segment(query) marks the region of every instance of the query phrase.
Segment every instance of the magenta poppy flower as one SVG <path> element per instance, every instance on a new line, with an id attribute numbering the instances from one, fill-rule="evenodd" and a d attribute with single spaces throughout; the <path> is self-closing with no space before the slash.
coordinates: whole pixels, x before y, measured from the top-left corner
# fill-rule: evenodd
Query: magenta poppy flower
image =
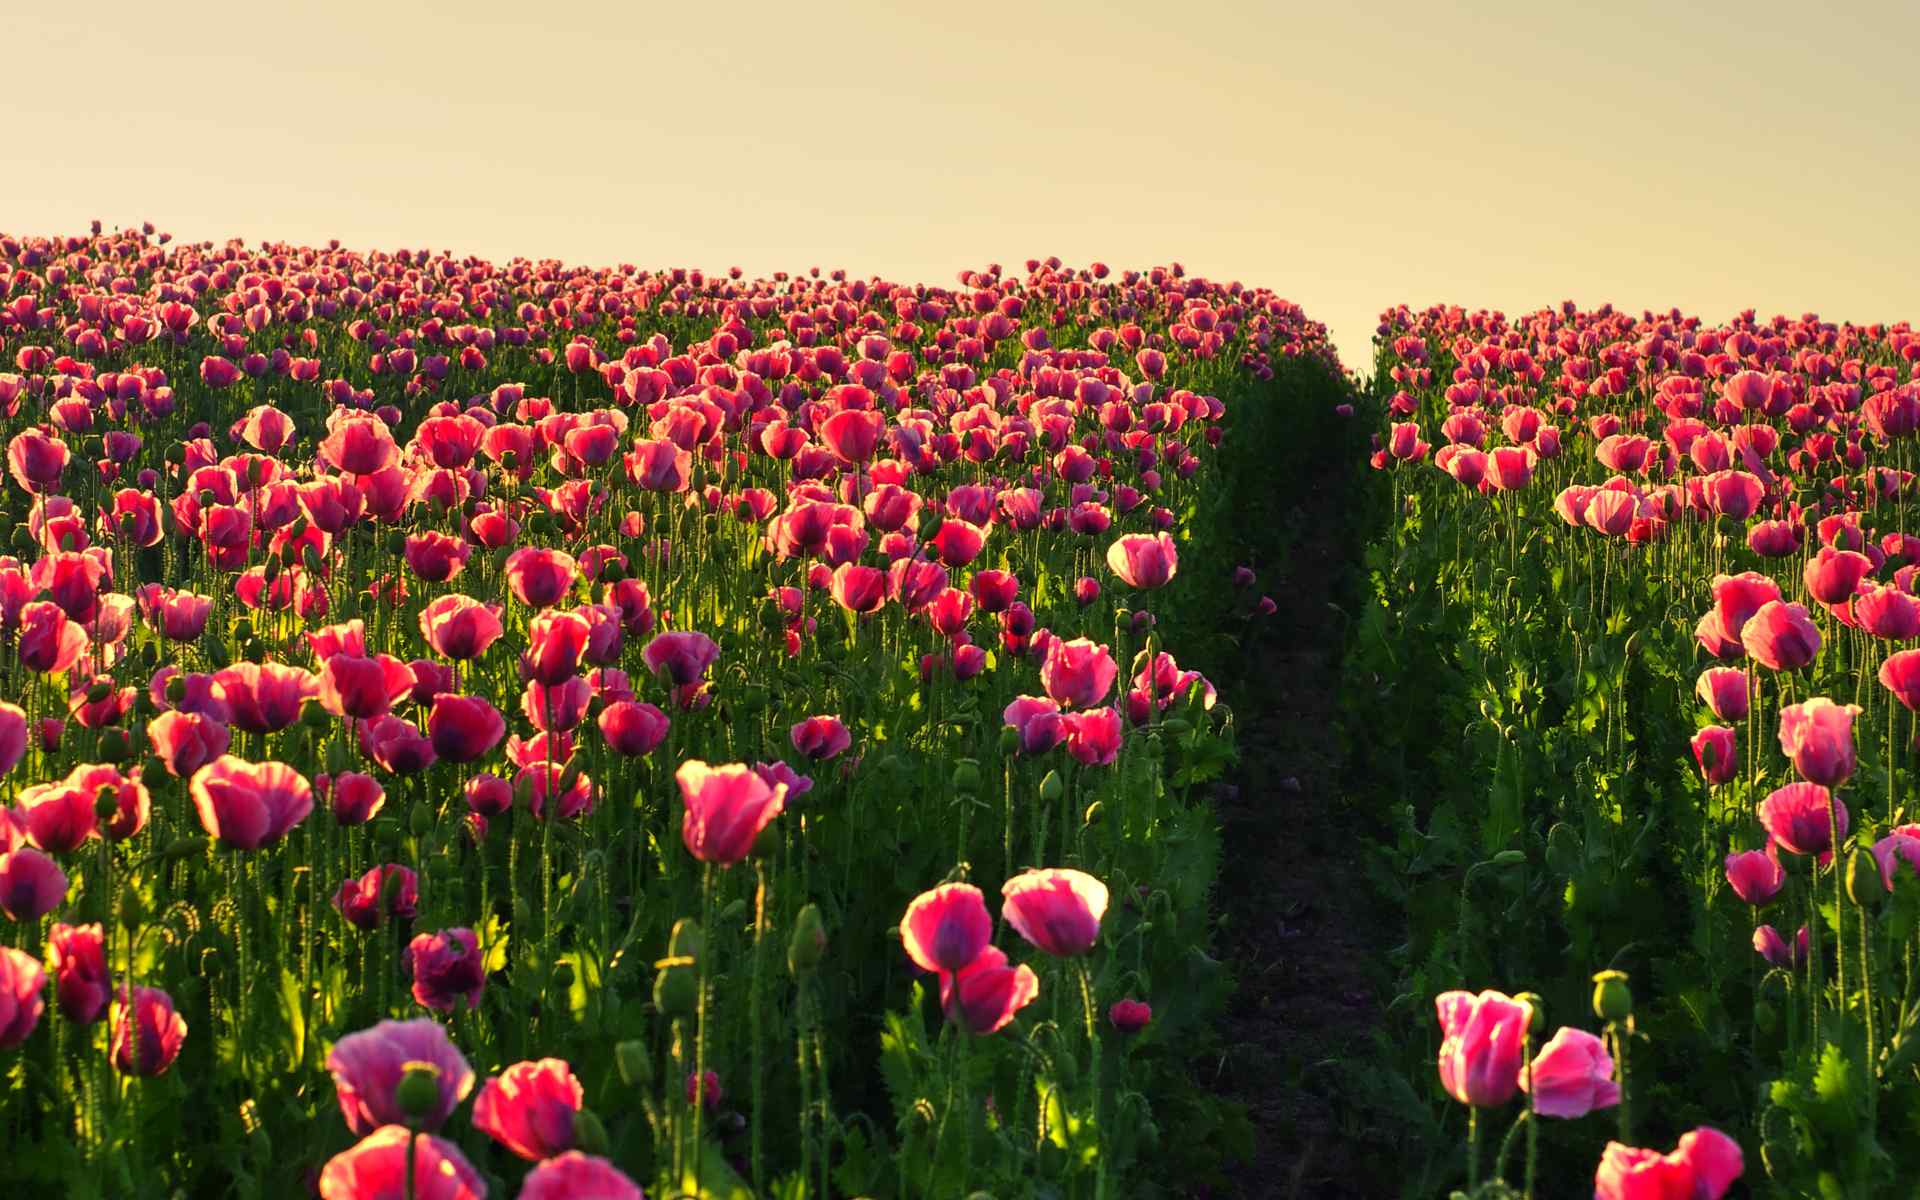
<path id="1" fill-rule="evenodd" d="M 794 725 L 789 732 L 794 749 L 803 756 L 817 761 L 830 759 L 845 751 L 851 745 L 851 736 L 843 722 L 836 716 L 814 716 Z"/>
<path id="2" fill-rule="evenodd" d="M 1916 874 L 1920 874 L 1920 826 L 1907 825 L 1898 827 L 1873 845 L 1872 851 L 1878 864 L 1885 888 L 1890 892 L 1894 889 L 1896 868 L 1903 860 Z"/>
<path id="3" fill-rule="evenodd" d="M 1038 978 L 1029 966 L 1009 967 L 1006 955 L 999 948 L 988 945 L 958 972 L 940 975 L 942 1008 L 949 1021 L 969 1034 L 984 1036 L 997 1032 L 1011 1022 L 1015 1015 L 1035 999 L 1039 989 Z"/>
<path id="4" fill-rule="evenodd" d="M 412 670 L 397 658 L 384 654 L 362 657 L 339 653 L 325 659 L 320 673 L 318 697 L 323 707 L 336 716 L 364 720 L 385 715 L 395 703 L 410 695 L 416 681 Z"/>
<path id="5" fill-rule="evenodd" d="M 593 782 L 584 772 L 569 780 L 564 767 L 556 763 L 537 761 L 525 767 L 516 775 L 514 784 L 516 791 L 524 789 L 529 809 L 535 819 L 545 820 L 550 810 L 560 820 L 570 820 L 589 811 L 594 801 Z"/>
<path id="6" fill-rule="evenodd" d="M 362 751 L 387 771 L 402 775 L 412 774 L 431 766 L 438 758 L 433 741 L 422 734 L 412 722 L 396 715 L 389 714 L 357 723 L 357 736 Z"/>
<path id="7" fill-rule="evenodd" d="M 1746 672 L 1740 668 L 1710 667 L 1701 673 L 1696 684 L 1696 693 L 1718 719 L 1724 721 L 1737 721 L 1745 719 L 1749 711 L 1749 680 Z"/>
<path id="8" fill-rule="evenodd" d="M 594 698 L 594 688 L 587 680 L 576 675 L 558 684 L 548 685 L 535 681 L 529 682 L 522 696 L 521 710 L 535 728 L 545 731 L 570 732 L 583 720 L 588 706 Z"/>
<path id="9" fill-rule="evenodd" d="M 89 638 L 84 626 L 70 620 L 56 604 L 48 601 L 31 601 L 20 608 L 16 650 L 21 663 L 30 670 L 47 674 L 58 674 L 71 668 L 88 648 Z"/>
<path id="10" fill-rule="evenodd" d="M 1831 605 L 1844 603 L 1854 595 L 1863 579 L 1873 570 L 1873 562 L 1866 555 L 1849 550 L 1837 550 L 1830 546 L 1822 546 L 1808 562 L 1804 572 L 1804 580 L 1808 593 L 1821 603 Z"/>
<path id="11" fill-rule="evenodd" d="M 1089 766 L 1111 765 L 1117 758 L 1124 739 L 1123 718 L 1118 710 L 1110 706 L 1063 714 L 1061 718 L 1067 730 L 1066 744 L 1068 752 L 1076 761 Z"/>
<path id="12" fill-rule="evenodd" d="M 28 719 L 23 709 L 11 703 L 0 701 L 0 777 L 4 777 L 19 763 L 26 751 L 28 736 Z"/>
<path id="13" fill-rule="evenodd" d="M 53 859 L 38 849 L 22 846 L 0 855 L 0 910 L 17 923 L 36 920 L 55 910 L 64 902 L 69 884 L 67 876 Z"/>
<path id="14" fill-rule="evenodd" d="M 327 1055 L 326 1065 L 334 1080 L 338 1104 L 349 1131 L 358 1137 L 368 1135 L 385 1125 L 412 1123 L 394 1095 L 405 1073 L 421 1064 L 431 1069 L 439 1100 L 418 1118 L 421 1130 L 438 1130 L 474 1087 L 475 1074 L 442 1027 L 429 1017 L 402 1021 L 385 1019 L 370 1028 L 341 1038 Z"/>
<path id="15" fill-rule="evenodd" d="M 1720 1132 L 1703 1126 L 1683 1136 L 1676 1150 L 1665 1155 L 1653 1150 L 1629 1147 L 1617 1142 L 1608 1142 L 1595 1176 L 1594 1200 L 1722 1200 L 1732 1183 L 1744 1173 L 1744 1160 L 1738 1144 Z"/>
<path id="16" fill-rule="evenodd" d="M 531 608 L 547 608 L 559 602 L 572 588 L 577 577 L 577 564 L 570 555 L 551 549 L 528 547 L 516 551 L 507 558 L 505 572 L 509 587 L 517 599 Z"/>
<path id="17" fill-rule="evenodd" d="M 1531 479 L 1539 457 L 1532 447 L 1497 447 L 1487 453 L 1485 481 L 1496 491 L 1511 491 L 1523 488 Z"/>
<path id="18" fill-rule="evenodd" d="M 17 484 L 30 494 L 47 492 L 57 487 L 71 457 L 68 447 L 61 440 L 34 429 L 29 429 L 14 436 L 8 446 L 8 464 L 10 473 Z"/>
<path id="19" fill-rule="evenodd" d="M 551 1158 L 572 1148 L 575 1143 L 575 1117 L 584 1106 L 584 1089 L 563 1059 L 550 1058 L 514 1063 L 484 1085 L 476 1101 L 473 1114 L 474 1126 L 520 1157 L 534 1161 Z"/>
<path id="20" fill-rule="evenodd" d="M 910 959 L 923 970 L 951 974 L 962 970 L 987 948 L 992 936 L 992 921 L 980 890 L 969 884 L 951 883 L 920 894 L 909 905 L 899 927 L 903 946 Z"/>
<path id="21" fill-rule="evenodd" d="M 1739 765 L 1735 731 L 1732 727 L 1711 725 L 1702 728 L 1694 737 L 1690 743 L 1703 780 L 1710 785 L 1717 786 L 1730 782 L 1737 774 Z"/>
<path id="22" fill-rule="evenodd" d="M 1109 898 L 1107 887 L 1097 879 L 1078 869 L 1031 869 L 1004 882 L 1002 916 L 1031 944 L 1054 957 L 1071 957 L 1086 953 L 1095 945 Z"/>
<path id="23" fill-rule="evenodd" d="M 886 573 L 876 568 L 849 563 L 843 563 L 833 570 L 829 591 L 835 602 L 845 609 L 858 614 L 871 613 L 881 607 L 887 599 L 888 582 Z"/>
<path id="24" fill-rule="evenodd" d="M 200 713 L 171 710 L 160 714 L 147 724 L 147 734 L 153 753 L 174 777 L 188 777 L 201 766 L 227 752 L 230 736 L 226 726 Z"/>
<path id="25" fill-rule="evenodd" d="M 1178 558 L 1175 542 L 1170 534 L 1163 532 L 1150 535 L 1124 535 L 1109 547 L 1106 558 L 1109 568 L 1124 582 L 1137 589 L 1151 589 L 1163 586 L 1173 578 L 1177 570 Z"/>
<path id="26" fill-rule="evenodd" d="M 1092 707 L 1104 702 L 1118 676 L 1118 668 L 1106 647 L 1089 639 L 1080 638 L 1069 641 L 1053 641 L 1041 668 L 1041 682 L 1048 696 L 1064 707 Z"/>
<path id="27" fill-rule="evenodd" d="M 642 439 L 635 442 L 632 450 L 622 457 L 629 480 L 646 491 L 666 493 L 686 492 L 690 487 L 692 455 L 669 440 L 652 440 Z"/>
<path id="28" fill-rule="evenodd" d="M 1760 925 L 1755 930 L 1752 937 L 1753 949 L 1770 965 L 1784 969 L 1798 970 L 1806 965 L 1809 948 L 1809 935 L 1806 927 L 1802 926 L 1798 932 L 1796 940 L 1791 946 L 1772 925 Z"/>
<path id="29" fill-rule="evenodd" d="M 112 982 L 106 959 L 103 927 L 97 923 L 79 926 L 56 922 L 50 929 L 46 967 L 54 975 L 57 1004 L 63 1016 L 76 1025 L 90 1025 L 104 1014 L 112 992 Z"/>
<path id="30" fill-rule="evenodd" d="M 735 764 L 716 768 L 696 759 L 683 763 L 675 775 L 685 804 L 681 835 L 690 855 L 702 862 L 729 866 L 746 858 L 759 834 L 784 808 L 787 792 L 783 785 L 769 785 L 748 766 Z"/>
<path id="31" fill-rule="evenodd" d="M 319 444 L 319 455 L 337 470 L 353 476 L 368 476 L 387 469 L 399 460 L 399 451 L 385 422 L 371 414 L 336 410 L 328 422 L 329 434 Z"/>
<path id="32" fill-rule="evenodd" d="M 1519 1089 L 1524 1035 L 1532 1019 L 1530 1006 L 1491 989 L 1476 996 L 1464 991 L 1448 991 L 1435 999 L 1443 1036 L 1439 1057 L 1439 1072 L 1443 1088 L 1458 1101 L 1478 1107 L 1498 1107 L 1507 1103 Z"/>
<path id="33" fill-rule="evenodd" d="M 851 465 L 865 462 L 872 458 L 886 425 L 884 414 L 870 410 L 844 410 L 829 417 L 820 426 L 819 433 L 824 444 L 843 462 Z"/>
<path id="34" fill-rule="evenodd" d="M 1541 1115 L 1564 1119 L 1575 1119 L 1618 1104 L 1622 1093 L 1613 1076 L 1614 1064 L 1601 1038 L 1582 1030 L 1563 1026 L 1536 1054 L 1528 1071 L 1521 1072 L 1520 1089 L 1533 1095 L 1533 1110 Z"/>
<path id="35" fill-rule="evenodd" d="M 1714 613 L 1718 618 L 1717 626 L 1720 637 L 1727 641 L 1739 644 L 1747 622 L 1768 603 L 1782 599 L 1779 587 L 1771 578 L 1756 572 L 1744 572 L 1737 575 L 1715 576 L 1711 586 L 1714 597 Z"/>
<path id="36" fill-rule="evenodd" d="M 1764 906 L 1772 901 L 1784 886 L 1786 874 L 1776 855 L 1767 851 L 1755 850 L 1729 854 L 1724 861 L 1725 875 L 1733 891 L 1743 902 L 1756 907 Z"/>
<path id="37" fill-rule="evenodd" d="M 1845 804 L 1832 796 L 1826 787 L 1809 782 L 1798 782 L 1776 789 L 1759 806 L 1759 819 L 1771 838 L 1790 853 L 1817 855 L 1825 862 L 1833 847 L 1833 827 L 1836 822 L 1839 838 L 1844 839 L 1849 831 L 1849 815 Z"/>
<path id="38" fill-rule="evenodd" d="M 381 927 L 386 920 L 410 920 L 417 915 L 419 895 L 417 874 L 409 868 L 396 864 L 385 864 L 371 868 L 358 878 L 343 881 L 332 898 L 333 905 L 345 921 L 361 931 L 370 932 Z"/>
<path id="39" fill-rule="evenodd" d="M 518 1194 L 518 1200 L 645 1200 L 642 1189 L 607 1160 L 575 1151 L 569 1151 L 539 1163 L 526 1175 Z"/>
<path id="40" fill-rule="evenodd" d="M 1115 1002 L 1108 1010 L 1109 1021 L 1118 1033 L 1130 1036 L 1140 1033 L 1151 1023 L 1153 1013 L 1150 1005 L 1129 997 Z"/>
<path id="41" fill-rule="evenodd" d="M 462 661 L 480 657 L 503 632 L 500 606 L 483 604 L 467 596 L 454 594 L 434 599 L 422 611 L 418 620 L 422 635 L 435 652 L 451 660 Z"/>
<path id="42" fill-rule="evenodd" d="M 1058 703 L 1048 697 L 1018 696 L 1003 711 L 1003 723 L 1016 731 L 1020 753 L 1029 755 L 1043 753 L 1060 745 L 1068 737 L 1068 725 L 1062 717 Z"/>
<path id="43" fill-rule="evenodd" d="M 712 639 L 700 632 L 670 632 L 657 635 L 643 648 L 642 659 L 649 671 L 664 678 L 674 687 L 686 687 L 700 682 L 708 669 L 718 657 L 719 649 Z"/>
<path id="44" fill-rule="evenodd" d="M 309 815 L 313 805 L 311 784 L 288 764 L 272 761 L 253 763 L 225 754 L 198 769 L 189 781 L 189 790 L 201 822 L 208 835 L 239 849 L 256 849 L 276 842 Z"/>
<path id="45" fill-rule="evenodd" d="M 94 809 L 95 799 L 92 790 L 83 790 L 64 779 L 30 787 L 19 793 L 14 818 L 35 847 L 53 853 L 70 853 L 98 834 L 98 821 Z"/>
<path id="46" fill-rule="evenodd" d="M 467 563 L 472 551 L 472 546 L 463 539 L 430 530 L 407 536 L 403 550 L 404 558 L 411 570 L 423 581 L 434 583 L 444 582 L 458 575 Z"/>
<path id="47" fill-rule="evenodd" d="M 1904 650 L 1890 655 L 1882 664 L 1877 674 L 1877 679 L 1899 702 L 1910 710 L 1920 710 L 1920 650 Z"/>
<path id="48" fill-rule="evenodd" d="M 9 947 L 0 947 L 0 1049 L 13 1049 L 30 1037 L 44 1012 L 45 971 L 40 962 L 24 951 Z"/>
<path id="49" fill-rule="evenodd" d="M 670 720 L 662 710 L 651 704 L 622 699 L 603 708 L 596 722 L 606 744 L 617 753 L 631 757 L 644 756 L 659 746 L 670 730 Z"/>
<path id="50" fill-rule="evenodd" d="M 1752 658 L 1772 670 L 1795 670 L 1809 665 L 1817 655 L 1822 640 L 1802 605 L 1772 601 L 1762 606 L 1746 624 L 1739 639 Z"/>
<path id="51" fill-rule="evenodd" d="M 486 699 L 444 693 L 435 697 L 428 720 L 428 731 L 434 751 L 439 759 L 457 763 L 471 762 L 483 757 L 499 744 L 505 735 L 505 720 Z"/>
<path id="52" fill-rule="evenodd" d="M 469 1010 L 477 1007 L 486 984 L 484 963 L 474 931 L 467 928 L 451 928 L 437 933 L 416 935 L 403 952 L 403 969 L 413 977 L 412 993 L 417 1002 L 428 1008 L 442 1012 L 452 1011 L 456 1000 L 463 1000 Z"/>
<path id="53" fill-rule="evenodd" d="M 1851 722 L 1863 711 L 1856 705 L 1839 705 L 1824 697 L 1816 697 L 1802 703 L 1783 707 L 1780 716 L 1779 735 L 1782 752 L 1790 758 L 1803 779 L 1829 788 L 1841 786 L 1852 775 L 1856 762 Z"/>
<path id="54" fill-rule="evenodd" d="M 320 1173 L 319 1194 L 322 1200 L 485 1200 L 488 1191 L 484 1180 L 453 1143 L 428 1133 L 416 1136 L 405 1125 L 388 1124 L 368 1135 L 354 1146 L 330 1159 Z M 409 1199 L 407 1186 L 409 1150 L 411 1146 L 413 1193 Z"/>
<path id="55" fill-rule="evenodd" d="M 255 733 L 273 733 L 285 729 L 298 719 L 301 705 L 308 699 L 319 697 L 320 679 L 304 669 L 277 663 L 238 663 L 220 670 L 213 676 L 231 713 L 231 725 Z"/>
<path id="56" fill-rule="evenodd" d="M 121 986 L 115 1002 L 113 1016 L 112 1058 L 115 1068 L 124 1074 L 150 1078 L 163 1074 L 178 1056 L 188 1031 L 186 1022 L 176 1011 L 171 997 L 160 989 L 141 987 L 132 989 L 130 1003 L 127 987 Z"/>

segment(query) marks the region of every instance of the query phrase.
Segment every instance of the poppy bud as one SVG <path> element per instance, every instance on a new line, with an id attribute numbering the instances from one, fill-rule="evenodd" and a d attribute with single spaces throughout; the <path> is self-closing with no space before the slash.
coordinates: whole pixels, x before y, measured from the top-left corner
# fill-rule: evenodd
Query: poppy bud
<path id="1" fill-rule="evenodd" d="M 332 719 L 321 703 L 316 700 L 309 700 L 302 707 L 299 720 L 304 727 L 311 729 L 324 729 Z"/>
<path id="2" fill-rule="evenodd" d="M 606 1129 L 598 1117 L 590 1109 L 582 1109 L 573 1114 L 573 1129 L 576 1146 L 588 1154 L 605 1157 L 609 1152 L 610 1145 Z"/>
<path id="3" fill-rule="evenodd" d="M 165 697 L 170 704 L 177 704 L 184 700 L 186 692 L 185 676 L 177 673 L 167 679 L 165 687 Z"/>
<path id="4" fill-rule="evenodd" d="M 118 915 L 122 927 L 130 930 L 138 928 L 146 918 L 145 906 L 138 889 L 130 887 L 122 891 Z"/>
<path id="5" fill-rule="evenodd" d="M 653 1074 L 651 1057 L 644 1043 L 638 1040 L 625 1040 L 615 1046 L 615 1059 L 622 1080 L 630 1087 L 642 1087 L 651 1083 Z"/>
<path id="6" fill-rule="evenodd" d="M 96 756 L 100 761 L 108 763 L 118 763 L 124 761 L 129 755 L 129 743 L 125 732 L 120 730 L 106 730 L 101 733 L 96 743 Z"/>
<path id="7" fill-rule="evenodd" d="M 1099 824 L 1104 819 L 1104 808 L 1102 802 L 1096 801 L 1089 805 L 1084 814 L 1084 824 L 1089 827 Z"/>
<path id="8" fill-rule="evenodd" d="M 210 843 L 210 839 L 198 835 L 178 838 L 169 845 L 164 852 L 164 858 L 170 861 L 180 861 L 204 853 Z"/>
<path id="9" fill-rule="evenodd" d="M 1015 754 L 1019 747 L 1019 730 L 1012 726 L 1006 726 L 1001 729 L 1000 744 L 1000 750 L 1003 756 Z"/>
<path id="10" fill-rule="evenodd" d="M 1531 992 L 1522 992 L 1512 997 L 1518 1002 L 1528 1006 L 1530 1017 L 1528 1033 L 1533 1037 L 1537 1038 L 1545 1032 L 1546 1024 L 1546 1016 L 1544 1008 L 1544 1000 L 1539 994 Z"/>
<path id="11" fill-rule="evenodd" d="M 328 744 L 326 755 L 326 765 L 329 774 L 336 776 L 343 773 L 348 769 L 349 763 L 347 751 L 344 743 L 336 739 Z"/>
<path id="12" fill-rule="evenodd" d="M 394 1103 L 413 1121 L 418 1121 L 432 1112 L 441 1101 L 442 1096 L 438 1082 L 439 1070 L 429 1063 L 410 1063 L 395 1088 Z"/>
<path id="13" fill-rule="evenodd" d="M 681 918 L 674 925 L 670 934 L 669 955 L 676 957 L 698 958 L 704 948 L 704 933 L 699 923 L 691 918 Z"/>
<path id="14" fill-rule="evenodd" d="M 402 532 L 397 530 L 390 533 L 386 540 L 386 549 L 389 555 L 399 557 L 404 554 L 406 547 L 406 535 Z"/>
<path id="15" fill-rule="evenodd" d="M 1633 999 L 1628 983 L 1629 977 L 1626 973 L 1614 970 L 1604 970 L 1594 975 L 1593 1009 L 1597 1017 L 1605 1021 L 1614 1022 L 1627 1019 L 1632 1015 Z"/>
<path id="16" fill-rule="evenodd" d="M 827 943 L 821 911 L 816 904 L 808 903 L 797 916 L 788 951 L 788 964 L 791 973 L 797 977 L 811 973 L 823 958 Z"/>
<path id="17" fill-rule="evenodd" d="M 414 805 L 409 816 L 409 830 L 415 838 L 424 838 L 432 831 L 434 824 L 434 814 L 430 806 L 423 801 Z"/>
<path id="18" fill-rule="evenodd" d="M 1044 801 L 1052 802 L 1060 799 L 1064 791 L 1064 785 L 1057 772 L 1050 770 L 1042 780 L 1039 789 L 1040 798 Z"/>
<path id="19" fill-rule="evenodd" d="M 1527 857 L 1523 851 L 1510 849 L 1498 852 L 1491 857 L 1490 862 L 1497 867 L 1508 867 L 1524 865 Z"/>
<path id="20" fill-rule="evenodd" d="M 1847 893 L 1854 903 L 1863 909 L 1876 908 L 1888 896 L 1875 857 L 1867 850 L 1856 847 L 1849 859 L 1846 871 L 1845 882 Z"/>
<path id="21" fill-rule="evenodd" d="M 599 573 L 601 582 L 610 584 L 619 582 L 627 578 L 628 573 L 625 567 L 617 561 L 607 561 L 601 568 Z"/>

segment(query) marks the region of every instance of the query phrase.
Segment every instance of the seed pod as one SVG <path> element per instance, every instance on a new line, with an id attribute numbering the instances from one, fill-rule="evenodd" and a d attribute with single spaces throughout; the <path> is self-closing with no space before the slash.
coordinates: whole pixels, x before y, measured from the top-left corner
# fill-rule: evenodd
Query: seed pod
<path id="1" fill-rule="evenodd" d="M 439 1070 L 428 1063 L 414 1063 L 408 1067 L 395 1089 L 394 1098 L 396 1105 L 414 1122 L 418 1122 L 435 1108 L 441 1097 L 438 1081 Z"/>
<path id="2" fill-rule="evenodd" d="M 1628 983 L 1629 977 L 1626 973 L 1614 970 L 1604 970 L 1593 975 L 1594 987 L 1592 1001 L 1595 1014 L 1602 1020 L 1610 1022 L 1625 1020 L 1631 1016 L 1633 1011 L 1633 998 Z"/>
<path id="3" fill-rule="evenodd" d="M 958 761 L 952 774 L 952 786 L 957 795 L 972 796 L 978 793 L 981 785 L 981 773 L 978 761 L 967 757 Z"/>

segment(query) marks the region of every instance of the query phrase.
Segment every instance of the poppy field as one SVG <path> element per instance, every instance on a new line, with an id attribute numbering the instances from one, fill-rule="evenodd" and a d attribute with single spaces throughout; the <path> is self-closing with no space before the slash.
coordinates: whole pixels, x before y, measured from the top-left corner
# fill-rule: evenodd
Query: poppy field
<path id="1" fill-rule="evenodd" d="M 1920 892 L 1916 710 L 1920 708 L 1920 523 L 1913 498 L 1920 405 L 1920 337 L 1909 327 L 1741 315 L 1727 322 L 1565 305 L 1519 316 L 1449 307 L 1388 310 L 1378 330 L 1371 455 L 1378 520 L 1366 551 L 1368 600 L 1348 647 L 1347 702 L 1369 717 L 1355 786 L 1377 801 L 1384 872 L 1409 924 L 1395 955 L 1397 1049 L 1425 1104 L 1405 1111 L 1424 1158 L 1413 1194 L 1658 1197 L 1906 1195 L 1911 1189 L 1920 1106 L 1920 1004 L 1914 971 Z"/>
<path id="2" fill-rule="evenodd" d="M 817 271 L 766 278 L 292 245 L 197 244 L 99 227 L 77 237 L 0 237 L 0 393 L 8 474 L 0 520 L 0 850 L 0 1034 L 7 1178 L 33 1195 L 390 1197 L 1178 1195 L 1179 1163 L 1208 1154 L 1213 1101 L 1188 1076 L 1231 981 L 1206 950 L 1220 844 L 1207 797 L 1236 754 L 1233 710 L 1214 681 L 1273 608 L 1235 524 L 1271 498 L 1274 445 L 1325 435 L 1347 386 L 1321 326 L 1274 293 L 1186 275 L 1034 261 L 917 287 Z M 1805 987 L 1783 993 L 1777 1042 L 1817 1009 Z"/>

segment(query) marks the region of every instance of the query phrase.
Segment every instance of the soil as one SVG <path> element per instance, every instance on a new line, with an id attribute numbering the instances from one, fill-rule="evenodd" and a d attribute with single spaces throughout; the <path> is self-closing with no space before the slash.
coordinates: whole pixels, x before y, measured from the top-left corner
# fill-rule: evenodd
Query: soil
<path id="1" fill-rule="evenodd" d="M 1222 790 L 1217 809 L 1225 837 L 1219 944 L 1239 985 L 1224 1027 L 1224 1055 L 1200 1080 L 1245 1106 L 1254 1131 L 1252 1158 L 1227 1170 L 1234 1197 L 1378 1197 L 1398 1194 L 1400 1153 L 1392 1125 L 1354 1084 L 1355 1066 L 1380 1059 L 1373 1040 L 1390 980 L 1388 950 L 1404 938 L 1399 917 L 1369 889 L 1366 853 L 1374 832 L 1343 797 L 1342 782 L 1349 740 L 1341 731 L 1340 680 L 1348 611 L 1361 532 L 1347 527 L 1348 464 L 1332 460 L 1292 514 L 1282 578 L 1262 578 L 1279 608 L 1249 653 L 1252 666 L 1233 694 L 1242 722 L 1236 784 Z"/>

